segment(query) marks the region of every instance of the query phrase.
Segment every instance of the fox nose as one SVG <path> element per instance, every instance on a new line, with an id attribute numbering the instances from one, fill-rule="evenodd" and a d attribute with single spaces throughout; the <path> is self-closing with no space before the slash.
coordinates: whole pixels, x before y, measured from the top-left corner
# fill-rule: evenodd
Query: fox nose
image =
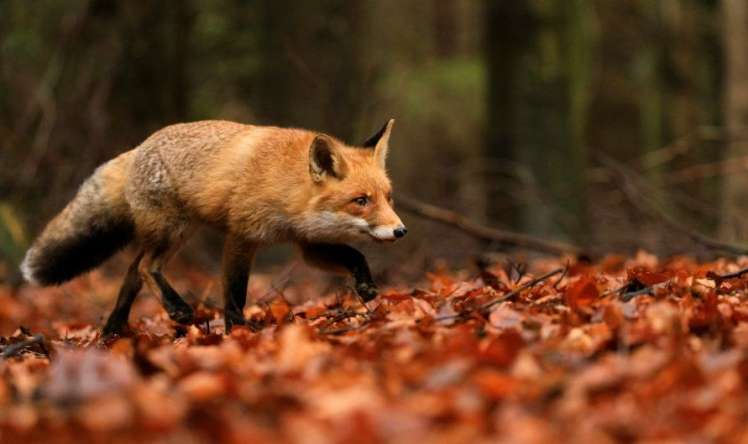
<path id="1" fill-rule="evenodd" d="M 404 226 L 402 226 L 395 229 L 394 229 L 393 233 L 396 238 L 400 238 L 404 237 L 407 233 L 407 228 Z"/>

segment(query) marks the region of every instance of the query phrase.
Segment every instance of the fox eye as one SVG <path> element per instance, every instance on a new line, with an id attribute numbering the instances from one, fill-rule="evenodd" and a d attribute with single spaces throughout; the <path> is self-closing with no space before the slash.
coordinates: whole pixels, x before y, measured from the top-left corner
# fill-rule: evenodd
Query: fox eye
<path id="1" fill-rule="evenodd" d="M 369 202 L 369 198 L 366 196 L 360 196 L 353 199 L 353 202 L 360 206 L 366 206 Z"/>

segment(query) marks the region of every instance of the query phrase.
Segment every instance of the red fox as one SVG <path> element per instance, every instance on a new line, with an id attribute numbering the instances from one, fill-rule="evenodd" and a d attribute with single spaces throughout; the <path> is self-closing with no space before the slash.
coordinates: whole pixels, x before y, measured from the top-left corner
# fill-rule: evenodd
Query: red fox
<path id="1" fill-rule="evenodd" d="M 135 243 L 140 251 L 127 273 L 114 308 L 102 330 L 104 336 L 121 335 L 127 325 L 130 309 L 144 282 L 154 294 L 160 294 L 163 307 L 174 321 L 185 324 L 193 321 L 193 311 L 164 278 L 162 268 L 199 224 L 210 224 L 226 233 L 222 259 L 225 327 L 228 334 L 234 325 L 247 325 L 243 315 L 250 267 L 259 246 L 279 242 L 293 242 L 299 245 L 306 261 L 326 269 L 349 273 L 355 280 L 355 290 L 367 302 L 378 294 L 364 255 L 346 244 L 357 240 L 394 241 L 408 232 L 393 208 L 391 185 L 384 167 L 394 120 L 390 120 L 360 147 L 349 146 L 331 136 L 306 130 L 247 125 L 226 121 L 202 121 L 168 126 L 151 135 L 143 143 L 100 166 L 82 185 L 74 199 L 49 223 L 29 249 L 20 268 L 28 281 L 40 285 L 61 284 L 95 267 L 130 243 Z"/>

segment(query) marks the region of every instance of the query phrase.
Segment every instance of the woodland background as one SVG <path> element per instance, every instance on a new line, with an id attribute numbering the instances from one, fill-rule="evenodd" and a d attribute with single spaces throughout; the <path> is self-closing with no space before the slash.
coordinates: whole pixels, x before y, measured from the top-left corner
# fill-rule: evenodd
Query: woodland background
<path id="1" fill-rule="evenodd" d="M 748 442 L 748 35 L 748 0 L 149 0 L 0 0 L 0 443 L 136 442 L 453 443 L 478 442 Z M 197 314 L 193 325 L 172 323 L 156 297 L 139 297 L 122 338 L 102 338 L 99 333 L 121 282 L 127 255 L 60 287 L 23 286 L 16 268 L 34 234 L 60 209 L 97 165 L 138 144 L 156 129 L 180 121 L 221 118 L 261 124 L 297 126 L 328 132 L 354 144 L 363 140 L 392 116 L 397 120 L 389 159 L 397 209 L 410 233 L 394 246 L 367 246 L 381 294 L 364 305 L 347 286 L 309 275 L 285 247 L 263 252 L 251 277 L 245 314 L 258 331 L 240 326 L 225 336 L 220 283 L 216 271 L 222 239 L 207 229 L 166 272 Z M 473 235 L 420 217 L 416 199 L 451 210 L 473 222 Z M 532 236 L 533 248 L 507 250 L 507 236 L 486 226 Z"/>
<path id="2" fill-rule="evenodd" d="M 641 246 L 661 255 L 695 250 L 698 246 L 662 222 L 662 214 L 708 236 L 739 243 L 747 239 L 748 201 L 748 3 L 743 0 L 645 0 L 618 2 L 599 0 L 359 0 L 292 1 L 288 0 L 157 0 L 145 2 L 94 0 L 0 0 L 0 253 L 11 274 L 32 237 L 65 203 L 97 165 L 140 142 L 152 132 L 170 123 L 203 119 L 230 119 L 251 123 L 303 127 L 328 132 L 354 144 L 363 140 L 389 117 L 397 118 L 390 167 L 396 192 L 453 209 L 481 223 L 609 251 L 630 252 Z M 423 262 L 432 256 L 464 261 L 475 244 L 471 238 L 403 212 L 411 233 L 404 243 L 379 255 Z M 190 249 L 190 258 L 215 264 L 220 241 L 210 234 Z M 626 170 L 635 192 L 627 194 L 610 165 Z M 286 254 L 281 251 L 264 258 L 270 263 Z"/>

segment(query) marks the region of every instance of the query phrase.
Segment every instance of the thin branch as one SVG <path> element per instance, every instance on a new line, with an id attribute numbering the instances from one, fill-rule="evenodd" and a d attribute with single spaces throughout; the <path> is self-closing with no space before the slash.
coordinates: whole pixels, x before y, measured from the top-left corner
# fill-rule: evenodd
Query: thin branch
<path id="1" fill-rule="evenodd" d="M 647 287 L 634 291 L 624 292 L 620 294 L 619 299 L 624 302 L 627 302 L 637 296 L 647 294 L 654 294 L 654 286 L 647 286 Z"/>
<path id="2" fill-rule="evenodd" d="M 361 313 L 349 311 L 340 314 L 334 318 L 329 320 L 325 325 L 318 330 L 320 334 L 327 335 L 336 335 L 352 331 L 357 331 L 367 326 L 371 319 L 370 313 Z M 342 327 L 331 329 L 330 327 L 335 323 L 340 322 L 349 318 L 358 317 L 363 317 L 363 322 L 358 325 L 349 325 Z"/>
<path id="3" fill-rule="evenodd" d="M 718 287 L 723 281 L 736 278 L 739 278 L 748 273 L 748 268 L 745 268 L 738 271 L 731 273 L 723 275 L 719 275 L 713 272 L 707 272 L 707 278 L 714 281 Z"/>
<path id="4" fill-rule="evenodd" d="M 48 355 L 47 349 L 43 345 L 44 339 L 44 335 L 38 334 L 19 342 L 11 344 L 5 347 L 5 348 L 0 355 L 3 359 L 7 359 L 14 356 L 18 354 L 29 347 L 34 345 L 39 344 L 44 352 Z"/>
<path id="5" fill-rule="evenodd" d="M 563 273 L 561 274 L 553 285 L 554 290 L 558 290 L 558 286 L 561 282 L 567 275 L 569 271 L 570 265 L 569 261 L 567 261 L 563 269 Z"/>
<path id="6" fill-rule="evenodd" d="M 688 133 L 681 137 L 674 140 L 661 148 L 646 153 L 640 157 L 640 162 L 646 170 L 659 167 L 672 161 L 678 156 L 687 154 L 694 144 L 704 142 L 722 142 L 743 140 L 747 137 L 745 133 L 729 133 L 723 127 L 711 126 L 700 126 L 693 131 Z"/>
<path id="7" fill-rule="evenodd" d="M 566 268 L 559 268 L 533 279 L 491 302 L 486 303 L 480 306 L 481 311 L 485 311 L 497 304 L 513 298 L 525 290 L 531 288 L 556 275 L 565 272 Z"/>
<path id="8" fill-rule="evenodd" d="M 495 242 L 512 247 L 525 248 L 539 252 L 555 255 L 562 255 L 567 254 L 578 255 L 582 252 L 578 247 L 560 242 L 541 239 L 529 235 L 507 231 L 482 225 L 475 222 L 456 212 L 401 195 L 398 199 L 398 206 L 418 216 L 456 228 L 471 236 L 484 241 Z"/>
<path id="9" fill-rule="evenodd" d="M 452 320 L 463 319 L 473 312 L 478 311 L 482 313 L 486 312 L 496 304 L 512 299 L 518 295 L 523 291 L 533 287 L 554 276 L 565 272 L 566 268 L 559 268 L 533 279 L 492 301 L 483 304 L 475 308 L 470 309 L 454 315 L 447 315 L 434 318 L 434 320 L 438 322 Z"/>
<path id="10" fill-rule="evenodd" d="M 676 185 L 685 182 L 701 180 L 711 177 L 721 176 L 725 176 L 733 174 L 743 174 L 748 166 L 748 156 L 740 156 L 714 162 L 694 165 L 675 171 L 666 174 L 665 179 L 669 185 Z"/>
<path id="11" fill-rule="evenodd" d="M 642 212 L 660 220 L 671 228 L 682 233 L 695 242 L 709 249 L 735 255 L 744 255 L 748 254 L 748 248 L 720 241 L 688 227 L 684 225 L 661 209 L 656 205 L 647 201 L 645 195 L 633 181 L 631 177 L 636 177 L 635 173 L 631 172 L 623 165 L 611 158 L 601 154 L 599 156 L 601 162 L 613 172 L 620 183 L 623 192 L 632 205 Z"/>

